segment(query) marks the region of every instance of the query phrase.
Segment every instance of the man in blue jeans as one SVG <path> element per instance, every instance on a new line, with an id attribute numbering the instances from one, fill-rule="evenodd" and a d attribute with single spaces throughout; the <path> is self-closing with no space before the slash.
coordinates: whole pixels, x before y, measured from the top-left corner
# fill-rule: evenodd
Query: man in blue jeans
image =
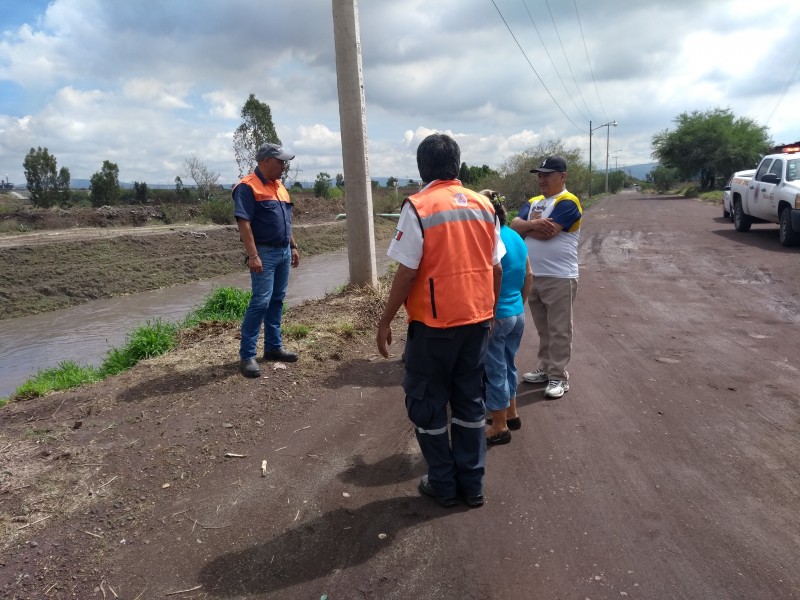
<path id="1" fill-rule="evenodd" d="M 290 267 L 297 267 L 300 261 L 298 249 L 292 234 L 292 206 L 289 195 L 281 180 L 286 164 L 295 157 L 276 144 L 265 143 L 256 152 L 257 167 L 254 172 L 243 178 L 233 189 L 234 211 L 251 275 L 252 297 L 242 322 L 240 352 L 240 371 L 246 377 L 260 377 L 261 371 L 256 359 L 258 338 L 263 321 L 264 327 L 264 360 L 296 362 L 298 355 L 285 349 L 282 344 L 281 325 L 283 302 L 288 284 Z"/>

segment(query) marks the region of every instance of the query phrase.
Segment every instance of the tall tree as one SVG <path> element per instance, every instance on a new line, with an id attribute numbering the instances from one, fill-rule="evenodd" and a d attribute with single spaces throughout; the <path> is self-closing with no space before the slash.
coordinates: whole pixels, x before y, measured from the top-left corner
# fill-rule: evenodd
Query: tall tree
<path id="1" fill-rule="evenodd" d="M 139 182 L 135 181 L 133 184 L 134 196 L 134 201 L 141 204 L 146 203 L 148 199 L 149 190 L 146 182 Z"/>
<path id="2" fill-rule="evenodd" d="M 119 167 L 114 163 L 104 159 L 101 171 L 94 173 L 90 179 L 90 193 L 91 201 L 94 206 L 112 205 L 118 203 L 120 197 L 119 176 Z"/>
<path id="3" fill-rule="evenodd" d="M 38 147 L 37 149 L 31 148 L 23 163 L 27 186 L 31 199 L 35 206 L 48 207 L 55 205 L 65 206 L 69 204 L 70 196 L 70 174 L 68 169 L 63 167 L 58 171 L 56 157 L 50 154 L 47 148 Z"/>
<path id="4" fill-rule="evenodd" d="M 324 198 L 326 199 L 330 197 L 331 179 L 330 175 L 325 172 L 320 172 L 317 176 L 313 188 L 315 197 L 320 198 Z"/>
<path id="5" fill-rule="evenodd" d="M 218 188 L 219 173 L 213 171 L 208 168 L 206 164 L 201 161 L 195 156 L 191 156 L 185 160 L 184 166 L 186 175 L 194 181 L 198 192 L 198 196 L 201 201 L 206 201 L 211 199 L 213 191 Z"/>
<path id="6" fill-rule="evenodd" d="M 517 208 L 520 202 L 540 193 L 536 175 L 529 172 L 532 168 L 537 167 L 547 156 L 560 155 L 566 160 L 568 167 L 567 189 L 581 198 L 588 188 L 588 170 L 579 149 L 567 149 L 561 141 L 548 141 L 539 144 L 511 157 L 501 164 L 497 172 L 490 169 L 484 171 L 482 166 L 477 172 L 481 173 L 479 184 L 474 189 L 490 188 L 498 191 L 506 197 L 510 207 Z"/>
<path id="7" fill-rule="evenodd" d="M 713 189 L 716 182 L 726 180 L 737 170 L 755 166 L 761 156 L 767 153 L 772 143 L 768 135 L 766 126 L 758 125 L 754 120 L 744 117 L 737 118 L 730 109 L 715 108 L 702 112 L 683 113 L 672 119 L 676 126 L 674 131 L 665 130 L 652 136 L 653 157 L 666 167 L 675 169 L 681 178 L 688 180 L 699 178 L 701 190 Z"/>
<path id="8" fill-rule="evenodd" d="M 273 123 L 270 106 L 258 100 L 255 95 L 251 93 L 241 110 L 240 114 L 243 121 L 234 132 L 233 140 L 235 157 L 239 170 L 239 176 L 242 177 L 254 169 L 256 164 L 255 157 L 257 149 L 266 142 L 281 144 Z"/>

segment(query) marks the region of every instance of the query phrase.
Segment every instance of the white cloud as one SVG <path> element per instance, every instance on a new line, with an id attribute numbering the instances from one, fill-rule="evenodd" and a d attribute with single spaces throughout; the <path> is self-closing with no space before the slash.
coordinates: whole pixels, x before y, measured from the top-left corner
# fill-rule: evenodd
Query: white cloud
<path id="1" fill-rule="evenodd" d="M 616 119 L 620 126 L 609 131 L 609 148 L 621 165 L 651 161 L 651 135 L 669 127 L 680 112 L 722 107 L 770 126 L 776 142 L 800 138 L 800 122 L 793 107 L 800 105 L 800 79 L 790 80 L 800 60 L 795 34 L 800 26 L 800 4 L 783 0 L 761 0 L 760 14 L 781 13 L 766 35 L 747 0 L 614 0 L 549 3 L 550 12 L 534 0 L 495 0 L 517 41 L 513 39 L 492 2 L 400 0 L 359 4 L 371 176 L 416 177 L 415 145 L 432 130 L 454 132 L 467 164 L 498 166 L 512 155 L 553 139 L 588 152 L 588 128 Z M 151 0 L 125 3 L 96 0 L 28 0 L 42 4 L 39 14 L 25 22 L 0 21 L 0 170 L 22 183 L 22 160 L 30 147 L 48 147 L 75 178 L 88 178 L 106 159 L 119 163 L 121 179 L 171 183 L 188 155 L 195 154 L 229 183 L 238 175 L 230 140 L 242 106 L 250 93 L 269 105 L 281 140 L 296 152 L 303 179 L 312 181 L 318 172 L 342 172 L 331 5 L 312 0 L 254 6 L 251 1 Z M 594 133 L 593 161 L 605 160 L 605 130 Z"/>

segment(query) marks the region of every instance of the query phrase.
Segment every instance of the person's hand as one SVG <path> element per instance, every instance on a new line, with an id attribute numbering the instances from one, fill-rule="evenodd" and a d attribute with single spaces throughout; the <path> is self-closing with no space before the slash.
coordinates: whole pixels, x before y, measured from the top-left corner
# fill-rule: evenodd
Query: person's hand
<path id="1" fill-rule="evenodd" d="M 248 257 L 248 265 L 252 273 L 259 273 L 263 272 L 263 266 L 260 258 L 257 254 L 253 257 Z"/>
<path id="2" fill-rule="evenodd" d="M 376 341 L 379 353 L 385 358 L 389 358 L 388 348 L 386 347 L 392 343 L 391 323 L 385 324 L 379 321 Z"/>
<path id="3" fill-rule="evenodd" d="M 553 236 L 556 232 L 556 228 L 554 222 L 549 218 L 539 218 L 529 222 L 531 232 L 537 234 L 544 236 Z"/>
<path id="4" fill-rule="evenodd" d="M 297 248 L 292 248 L 291 251 L 291 267 L 295 268 L 299 266 L 300 262 L 299 252 Z"/>

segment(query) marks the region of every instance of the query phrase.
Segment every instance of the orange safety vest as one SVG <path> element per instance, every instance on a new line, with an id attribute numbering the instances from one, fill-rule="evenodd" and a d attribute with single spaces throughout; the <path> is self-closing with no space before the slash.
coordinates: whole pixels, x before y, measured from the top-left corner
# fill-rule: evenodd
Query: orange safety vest
<path id="1" fill-rule="evenodd" d="M 272 200 L 291 203 L 291 200 L 288 192 L 280 180 L 268 180 L 265 185 L 257 174 L 253 172 L 243 178 L 239 183 L 248 185 L 253 191 L 254 197 L 256 201 Z"/>
<path id="2" fill-rule="evenodd" d="M 491 203 L 487 198 L 461 186 L 457 180 L 436 181 L 408 199 L 418 216 L 423 236 L 423 251 L 415 282 L 405 304 L 409 321 L 419 321 L 431 327 L 446 328 L 482 322 L 492 318 L 494 307 L 493 258 L 495 239 L 495 213 Z"/>

